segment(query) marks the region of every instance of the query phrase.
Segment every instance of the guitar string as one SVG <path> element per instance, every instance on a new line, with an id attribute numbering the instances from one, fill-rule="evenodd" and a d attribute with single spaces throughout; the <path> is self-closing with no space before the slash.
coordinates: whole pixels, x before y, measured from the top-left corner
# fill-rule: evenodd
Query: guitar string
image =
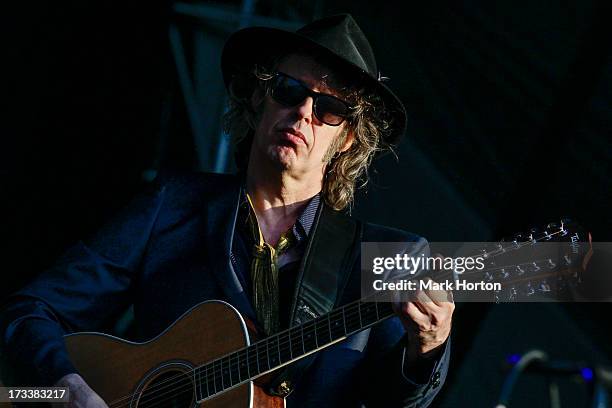
<path id="1" fill-rule="evenodd" d="M 163 388 L 167 388 L 182 381 L 179 379 L 188 379 L 189 381 L 186 387 L 194 388 L 191 384 L 191 378 L 190 374 L 206 366 L 212 365 L 216 361 L 220 361 L 225 358 L 228 359 L 230 367 L 232 365 L 231 356 L 235 354 L 237 359 L 239 358 L 239 353 L 249 353 L 245 348 L 224 356 L 223 356 L 206 364 L 183 373 L 178 374 L 163 381 L 156 384 L 147 390 L 145 396 L 153 395 L 156 392 L 160 392 Z M 525 241 L 520 243 L 516 243 L 511 247 L 509 247 L 510 251 L 508 251 L 508 248 L 494 250 L 488 253 L 481 254 L 481 256 L 486 256 L 486 258 L 490 258 L 507 253 L 508 252 L 520 249 L 525 246 L 532 244 L 546 238 L 549 240 L 553 236 L 565 232 L 562 228 L 561 230 L 544 235 L 538 239 L 533 239 L 529 241 Z M 279 358 L 280 356 L 281 350 L 284 352 L 289 351 L 291 356 L 293 354 L 291 348 L 291 338 L 282 338 L 280 335 L 294 328 L 289 328 L 275 336 L 277 343 L 278 341 L 277 347 L 279 351 Z M 309 327 L 310 332 L 309 335 L 315 334 L 315 343 L 319 343 L 316 337 L 317 332 L 316 329 L 317 323 L 322 323 L 325 319 L 326 315 L 328 320 L 333 313 L 333 311 L 328 314 L 323 316 L 319 319 L 311 321 Z M 215 374 L 215 367 L 213 366 L 210 375 L 206 369 L 206 379 L 207 385 L 211 378 L 214 380 Z M 114 406 L 122 400 L 129 398 L 131 399 L 137 393 L 132 393 L 116 400 L 110 404 Z M 266 354 L 269 354 L 268 348 L 272 338 L 266 338 L 253 344 L 253 345 L 268 342 L 266 345 Z M 341 310 L 344 309 L 345 311 L 352 306 L 359 306 L 359 302 L 364 303 L 359 300 L 344 306 Z M 222 383 L 222 390 L 216 391 L 215 383 L 213 386 L 216 392 L 213 395 L 221 392 L 227 389 Z M 230 374 L 230 383 L 233 383 L 231 380 L 231 367 L 225 372 Z M 218 373 L 223 381 L 223 371 L 220 370 L 222 372 Z M 306 327 L 305 323 L 302 329 L 302 336 Z M 501 269 L 501 267 L 490 269 L 488 271 Z M 484 271 L 471 271 L 480 273 Z M 144 400 L 138 404 L 145 403 L 146 402 Z M 353 313 L 358 311 L 360 309 L 356 309 Z M 259 354 L 258 348 L 256 352 L 256 354 Z M 230 387 L 236 385 L 234 384 L 230 384 Z M 288 340 L 288 341 L 281 342 L 281 340 Z M 329 342 L 324 343 L 328 345 L 331 341 Z M 321 347 L 317 345 L 316 349 Z M 288 344 L 289 348 L 285 348 Z M 269 362 L 267 366 L 271 366 Z M 284 347 L 281 349 L 281 345 Z M 238 365 L 237 369 L 240 369 Z M 239 370 L 237 374 L 240 374 Z M 176 392 L 176 389 L 172 390 Z M 151 390 L 155 390 L 152 393 Z M 144 394 L 141 391 L 140 394 Z M 151 399 L 155 397 L 151 397 Z M 201 375 L 200 380 L 201 382 Z"/>
<path id="2" fill-rule="evenodd" d="M 154 400 L 158 400 L 155 404 L 167 401 L 167 397 L 174 398 L 177 391 L 182 389 L 183 391 L 192 390 L 196 391 L 194 385 L 191 381 L 191 373 L 200 368 L 212 364 L 216 361 L 227 358 L 232 354 L 223 356 L 204 365 L 174 376 L 154 385 L 145 392 L 132 393 L 110 403 L 109 406 L 117 407 L 122 406 L 130 406 L 131 398 L 137 394 L 145 394 L 145 399 L 139 401 L 138 405 L 150 403 Z M 364 302 L 358 301 L 344 306 L 348 309 L 350 305 L 353 309 L 350 315 L 346 315 L 346 318 L 350 321 L 351 325 L 357 323 L 360 317 L 357 307 L 360 302 L 363 304 Z M 224 387 L 223 383 L 220 390 L 214 392 L 206 397 L 208 397 L 223 392 L 228 388 L 239 384 L 242 382 L 247 382 L 250 378 L 245 379 L 247 380 L 240 381 L 235 384 L 230 384 L 228 387 Z M 206 381 L 210 381 L 211 378 L 218 376 L 222 379 L 223 375 L 227 375 L 229 373 L 217 372 L 216 375 L 213 371 L 212 375 L 207 375 Z M 311 334 L 316 332 L 314 329 L 315 325 L 314 320 L 309 322 L 312 329 Z M 117 404 L 128 398 L 130 399 L 126 404 L 118 405 Z M 264 343 L 271 338 L 266 338 L 254 344 Z M 186 379 L 189 382 L 178 387 L 173 387 L 177 384 L 184 383 Z M 332 341 L 324 342 L 324 345 L 328 345 Z M 317 345 L 314 350 L 323 347 Z M 378 319 L 375 319 L 371 324 L 375 323 Z M 163 383 L 165 383 L 163 387 L 158 387 Z M 266 349 L 266 354 L 269 354 L 267 347 Z M 238 353 L 245 350 L 244 349 L 234 353 Z M 360 327 L 355 331 L 358 331 L 362 328 Z M 301 352 L 300 356 L 306 354 Z M 263 372 L 271 370 L 269 367 L 269 370 L 264 370 Z M 173 389 L 168 390 L 169 386 Z M 159 400 L 160 396 L 164 399 Z M 154 392 L 150 392 L 153 388 Z M 147 405 L 151 407 L 155 405 Z M 174 395 L 167 395 L 171 393 Z M 352 333 L 350 330 L 348 333 Z M 233 381 L 229 382 L 233 383 Z"/>

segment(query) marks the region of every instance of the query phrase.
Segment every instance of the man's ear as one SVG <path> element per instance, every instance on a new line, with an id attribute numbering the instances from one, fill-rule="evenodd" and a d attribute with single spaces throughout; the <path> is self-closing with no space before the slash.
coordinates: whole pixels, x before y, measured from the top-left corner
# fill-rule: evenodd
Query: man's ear
<path id="1" fill-rule="evenodd" d="M 340 152 L 344 152 L 348 150 L 352 145 L 354 141 L 355 137 L 354 132 L 353 130 L 348 130 L 346 137 L 343 144 L 340 148 L 339 150 Z"/>

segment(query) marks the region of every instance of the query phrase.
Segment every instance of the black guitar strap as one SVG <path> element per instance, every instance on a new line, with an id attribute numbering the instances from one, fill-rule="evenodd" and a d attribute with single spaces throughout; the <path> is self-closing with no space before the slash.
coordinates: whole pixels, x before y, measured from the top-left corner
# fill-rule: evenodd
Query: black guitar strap
<path id="1" fill-rule="evenodd" d="M 332 209 L 322 202 L 318 210 L 308 244 L 297 276 L 296 291 L 291 312 L 291 326 L 302 324 L 317 317 L 332 311 L 339 301 L 357 256 L 361 238 L 361 224 L 347 215 Z M 269 384 L 269 393 L 286 397 L 313 361 L 314 355 L 302 359 L 286 367 Z"/>

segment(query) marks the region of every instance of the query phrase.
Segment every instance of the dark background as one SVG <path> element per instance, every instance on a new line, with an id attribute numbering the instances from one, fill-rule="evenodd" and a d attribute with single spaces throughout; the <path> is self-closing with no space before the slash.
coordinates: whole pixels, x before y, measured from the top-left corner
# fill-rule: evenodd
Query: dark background
<path id="1" fill-rule="evenodd" d="M 368 191 L 360 196 L 354 212 L 361 218 L 414 231 L 433 241 L 494 240 L 567 216 L 579 221 L 599 241 L 610 241 L 610 171 L 612 122 L 612 15 L 608 1 L 476 1 L 450 2 L 289 1 L 262 0 L 253 4 L 255 14 L 296 23 L 336 12 L 351 12 L 373 44 L 382 73 L 405 103 L 410 115 L 408 136 L 398 150 L 399 162 L 388 156 L 375 163 Z M 228 21 L 221 29 L 173 13 L 174 2 L 133 2 L 91 1 L 62 3 L 33 2 L 2 12 L 3 67 L 0 178 L 3 272 L 0 299 L 32 279 L 72 242 L 93 232 L 147 183 L 156 170 L 164 168 L 206 168 L 206 157 L 195 138 L 168 37 L 169 23 L 181 27 L 188 63 L 195 60 L 194 32 L 212 33 L 220 41 L 238 26 Z M 437 403 L 441 406 L 493 406 L 504 376 L 499 367 L 505 355 L 539 346 L 554 357 L 611 363 L 609 303 L 592 304 L 459 305 L 455 318 L 453 366 L 448 382 Z M 535 377 L 519 384 L 518 406 L 543 406 L 546 383 Z M 583 384 L 567 380 L 561 392 L 571 406 L 581 406 L 586 397 Z M 240 11 L 241 2 L 197 2 L 227 12 Z M 217 61 L 212 61 L 204 68 L 218 76 Z M 206 91 L 207 82 L 196 85 Z"/>

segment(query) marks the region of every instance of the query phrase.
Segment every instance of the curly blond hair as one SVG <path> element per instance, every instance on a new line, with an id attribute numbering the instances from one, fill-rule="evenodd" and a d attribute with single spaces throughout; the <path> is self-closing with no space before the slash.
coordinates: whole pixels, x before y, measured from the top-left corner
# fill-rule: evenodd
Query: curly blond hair
<path id="1" fill-rule="evenodd" d="M 367 170 L 377 152 L 393 148 L 383 142 L 392 129 L 391 117 L 385 109 L 382 99 L 358 78 L 339 78 L 333 77 L 334 88 L 344 100 L 348 101 L 353 106 L 343 133 L 332 144 L 324 156 L 324 160 L 327 164 L 322 190 L 322 197 L 328 205 L 337 210 L 341 210 L 352 205 L 356 188 L 364 188 L 368 181 Z M 236 151 L 236 164 L 240 171 L 246 171 L 253 135 L 261 113 L 258 108 L 251 105 L 251 97 L 256 90 L 266 93 L 268 81 L 273 78 L 276 68 L 284 58 L 288 57 L 287 54 L 272 58 L 266 66 L 256 66 L 251 70 L 234 77 L 229 86 L 229 105 L 224 117 L 224 129 L 232 138 Z M 331 72 L 343 72 L 328 61 L 322 61 L 320 57 L 303 50 L 291 52 L 291 55 L 306 55 L 314 59 L 319 65 L 330 68 Z M 349 132 L 353 132 L 354 140 L 349 149 L 343 152 L 339 152 Z"/>

